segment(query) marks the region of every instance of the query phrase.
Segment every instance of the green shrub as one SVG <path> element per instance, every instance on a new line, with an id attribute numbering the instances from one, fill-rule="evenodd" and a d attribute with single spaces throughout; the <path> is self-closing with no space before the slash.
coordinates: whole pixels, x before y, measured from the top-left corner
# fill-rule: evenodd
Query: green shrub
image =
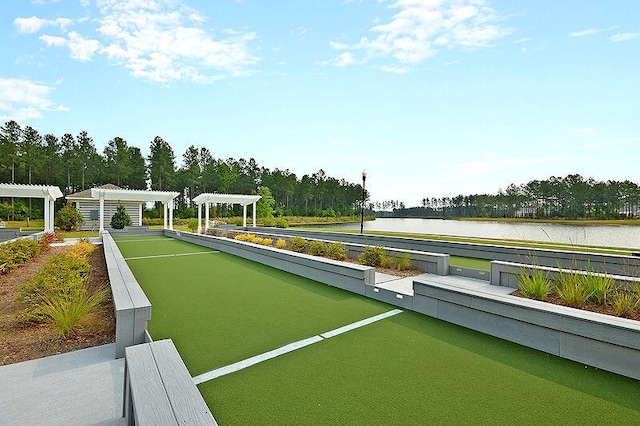
<path id="1" fill-rule="evenodd" d="M 198 228 L 199 223 L 198 219 L 192 218 L 188 219 L 187 220 L 187 225 L 190 232 L 196 232 Z"/>
<path id="2" fill-rule="evenodd" d="M 126 226 L 131 226 L 132 222 L 131 218 L 126 209 L 121 203 L 116 207 L 116 211 L 111 219 L 110 226 L 115 229 L 122 229 Z"/>
<path id="3" fill-rule="evenodd" d="M 404 253 L 397 261 L 397 269 L 401 271 L 406 270 L 408 270 L 412 268 L 412 261 L 408 253 Z"/>
<path id="4" fill-rule="evenodd" d="M 586 292 L 590 295 L 589 300 L 593 302 L 602 304 L 607 302 L 609 296 L 615 287 L 614 280 L 609 276 L 591 273 L 588 273 L 581 278 Z"/>
<path id="5" fill-rule="evenodd" d="M 309 246 L 309 242 L 305 239 L 297 236 L 295 237 L 290 238 L 287 244 L 289 248 L 293 251 L 303 253 L 307 251 Z"/>
<path id="6" fill-rule="evenodd" d="M 637 293 L 619 290 L 612 293 L 611 301 L 611 305 L 614 311 L 617 316 L 625 317 L 629 317 L 636 311 L 640 308 L 640 298 Z"/>
<path id="7" fill-rule="evenodd" d="M 380 265 L 382 260 L 382 256 L 384 255 L 384 249 L 380 246 L 371 247 L 373 246 L 367 246 L 364 251 L 359 257 L 358 259 L 361 264 L 375 267 Z"/>
<path id="8" fill-rule="evenodd" d="M 333 242 L 328 245 L 326 249 L 326 255 L 330 258 L 336 260 L 343 260 L 347 258 L 347 250 L 344 244 L 340 242 Z"/>
<path id="9" fill-rule="evenodd" d="M 547 279 L 542 270 L 535 270 L 531 276 L 527 270 L 523 269 L 517 276 L 518 284 L 519 289 L 525 297 L 537 300 L 545 300 L 551 292 L 552 288 L 551 284 Z"/>
<path id="10" fill-rule="evenodd" d="M 289 226 L 288 222 L 285 218 L 281 217 L 279 217 L 275 219 L 275 221 L 274 226 L 278 228 L 288 228 Z"/>
<path id="11" fill-rule="evenodd" d="M 323 256 L 326 254 L 327 250 L 326 244 L 320 241 L 312 241 L 309 246 L 308 251 L 309 255 L 319 256 Z"/>
<path id="12" fill-rule="evenodd" d="M 28 238 L 25 238 L 0 245 L 0 274 L 6 274 L 20 265 L 25 263 L 39 255 L 43 247 L 39 242 Z"/>
<path id="13" fill-rule="evenodd" d="M 565 272 L 560 269 L 559 277 L 555 288 L 555 292 L 562 301 L 568 306 L 578 308 L 584 305 L 585 302 L 590 298 L 591 294 L 585 289 L 583 278 L 578 274 L 572 271 L 568 272 Z"/>
<path id="14" fill-rule="evenodd" d="M 56 213 L 55 220 L 55 225 L 60 229 L 67 232 L 72 231 L 77 231 L 82 224 L 84 224 L 84 220 L 79 210 L 74 207 L 69 201 L 65 206 Z"/>

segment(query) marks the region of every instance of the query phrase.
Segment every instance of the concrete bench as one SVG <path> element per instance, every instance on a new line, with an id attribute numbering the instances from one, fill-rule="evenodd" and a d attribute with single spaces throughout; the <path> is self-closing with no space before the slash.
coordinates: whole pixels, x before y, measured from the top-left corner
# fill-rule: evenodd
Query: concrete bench
<path id="1" fill-rule="evenodd" d="M 151 317 L 151 304 L 127 264 L 109 232 L 105 231 L 102 235 L 104 254 L 112 292 L 116 321 L 116 359 L 124 356 L 126 347 L 146 342 L 147 323 Z"/>
<path id="2" fill-rule="evenodd" d="M 125 351 L 125 386 L 123 414 L 128 425 L 217 425 L 216 421 L 198 390 L 172 341 L 168 339 L 134 346 L 127 347 Z"/>

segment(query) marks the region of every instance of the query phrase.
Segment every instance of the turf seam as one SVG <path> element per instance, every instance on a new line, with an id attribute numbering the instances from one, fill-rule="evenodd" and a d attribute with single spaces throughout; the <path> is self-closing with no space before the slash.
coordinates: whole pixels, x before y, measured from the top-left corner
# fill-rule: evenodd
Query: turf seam
<path id="1" fill-rule="evenodd" d="M 197 385 L 246 368 L 279 356 L 344 333 L 373 323 L 398 314 L 404 312 L 398 308 L 390 311 L 368 318 L 347 325 L 309 338 L 290 343 L 277 349 L 254 356 L 246 359 L 193 377 L 193 382 Z"/>

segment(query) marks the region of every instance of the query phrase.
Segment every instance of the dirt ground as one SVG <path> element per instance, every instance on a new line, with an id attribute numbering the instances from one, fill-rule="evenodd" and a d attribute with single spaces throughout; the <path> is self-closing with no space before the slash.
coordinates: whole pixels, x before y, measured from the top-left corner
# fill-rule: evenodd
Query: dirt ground
<path id="1" fill-rule="evenodd" d="M 76 334 L 66 339 L 59 337 L 55 329 L 48 325 L 37 324 L 24 319 L 22 313 L 24 307 L 16 301 L 18 294 L 17 289 L 18 285 L 32 278 L 52 255 L 64 252 L 67 247 L 53 247 L 38 257 L 5 275 L 0 275 L 0 366 L 110 343 L 115 342 L 115 321 L 113 305 L 111 298 L 103 305 L 98 313 Z M 89 286 L 95 288 L 109 283 L 102 246 L 98 245 L 89 258 L 91 269 L 89 275 Z"/>

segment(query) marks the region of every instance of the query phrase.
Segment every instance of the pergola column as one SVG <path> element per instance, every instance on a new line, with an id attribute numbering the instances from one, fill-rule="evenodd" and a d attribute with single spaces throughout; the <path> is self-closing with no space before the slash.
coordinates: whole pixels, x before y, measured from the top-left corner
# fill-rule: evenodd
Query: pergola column
<path id="1" fill-rule="evenodd" d="M 198 214 L 198 225 L 197 232 L 198 234 L 202 233 L 201 214 L 202 216 L 202 204 L 197 204 Z"/>
<path id="2" fill-rule="evenodd" d="M 140 203 L 139 206 L 139 217 L 138 226 L 142 226 L 143 222 L 142 223 L 143 213 L 143 203 Z"/>
<path id="3" fill-rule="evenodd" d="M 50 204 L 49 202 L 50 198 L 45 196 L 44 201 L 43 211 L 44 213 L 44 232 L 51 232 L 50 225 Z"/>
<path id="4" fill-rule="evenodd" d="M 55 198 L 51 197 L 48 202 L 49 202 L 50 213 L 49 218 L 50 222 L 50 226 L 49 227 L 52 233 L 55 229 Z"/>
<path id="5" fill-rule="evenodd" d="M 247 204 L 243 205 L 243 227 L 247 228 L 246 227 L 247 211 Z"/>
<path id="6" fill-rule="evenodd" d="M 167 202 L 163 202 L 163 229 L 167 229 Z"/>
<path id="7" fill-rule="evenodd" d="M 204 227 L 205 231 L 205 235 L 206 234 L 209 228 L 209 224 L 210 208 L 210 204 L 211 203 L 207 202 L 205 204 L 205 219 L 204 217 L 205 223 Z"/>
<path id="8" fill-rule="evenodd" d="M 173 198 L 169 203 L 169 229 L 172 230 L 173 230 L 173 217 L 174 203 Z"/>
<path id="9" fill-rule="evenodd" d="M 253 202 L 252 206 L 253 220 L 253 226 L 255 229 L 256 225 L 256 202 Z"/>
<path id="10" fill-rule="evenodd" d="M 104 230 L 104 194 L 101 190 L 100 192 L 99 199 L 99 221 L 100 223 L 99 230 L 101 234 Z"/>

